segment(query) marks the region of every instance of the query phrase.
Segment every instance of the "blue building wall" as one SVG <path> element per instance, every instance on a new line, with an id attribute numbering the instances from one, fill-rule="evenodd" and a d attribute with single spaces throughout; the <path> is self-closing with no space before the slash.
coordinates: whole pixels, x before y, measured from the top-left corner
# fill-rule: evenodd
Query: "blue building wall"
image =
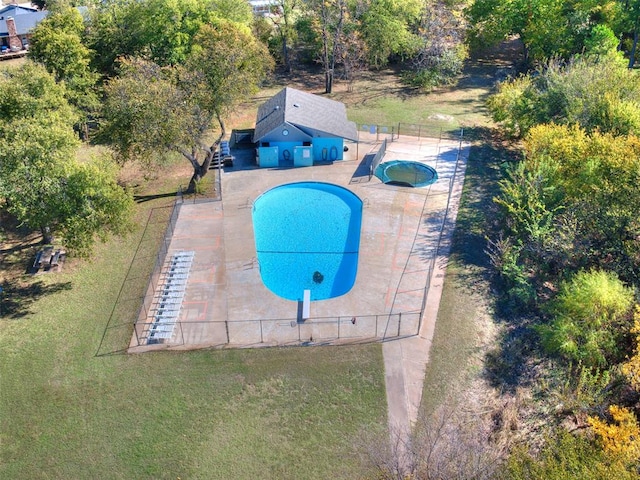
<path id="1" fill-rule="evenodd" d="M 275 167 L 279 167 L 278 152 L 278 147 L 261 147 L 257 149 L 257 158 L 259 167 L 264 168 Z"/>
<path id="2" fill-rule="evenodd" d="M 311 146 L 298 146 L 294 148 L 294 166 L 313 166 L 313 150 Z"/>
<path id="3" fill-rule="evenodd" d="M 276 135 L 270 139 L 265 137 L 260 143 L 257 149 L 259 167 L 296 166 L 309 166 L 316 162 L 344 160 L 344 142 L 342 138 L 328 137 L 311 137 L 295 138 L 297 132 L 288 136 Z M 305 141 L 312 144 L 304 145 Z"/>
<path id="4" fill-rule="evenodd" d="M 292 164 L 294 159 L 294 147 L 302 145 L 302 142 L 288 141 L 290 142 L 272 142 L 269 144 L 273 147 L 277 147 L 279 151 L 278 160 L 282 162 L 286 165 L 288 164 Z"/>
<path id="5" fill-rule="evenodd" d="M 313 140 L 313 156 L 315 161 L 328 161 L 343 160 L 343 138 L 333 138 L 315 137 Z"/>

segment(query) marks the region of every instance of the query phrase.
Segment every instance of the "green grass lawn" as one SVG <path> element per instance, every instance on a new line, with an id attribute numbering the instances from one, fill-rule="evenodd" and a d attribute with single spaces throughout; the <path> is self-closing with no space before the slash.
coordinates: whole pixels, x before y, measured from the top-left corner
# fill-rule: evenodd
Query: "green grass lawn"
<path id="1" fill-rule="evenodd" d="M 363 433 L 386 429 L 386 403 L 381 345 L 358 346 L 148 353 L 139 355 L 105 354 L 125 350 L 131 334 L 130 318 L 134 318 L 163 232 L 173 191 L 190 177 L 186 174 L 158 180 L 140 194 L 159 195 L 138 204 L 138 228 L 127 239 L 115 239 L 104 245 L 98 245 L 91 261 L 70 261 L 61 274 L 34 277 L 21 275 L 15 279 L 27 294 L 0 323 L 0 478 L 23 479 L 48 478 L 98 478 L 102 479 L 159 478 L 230 478 L 293 479 L 360 478 L 363 474 L 355 449 Z M 480 100 L 483 92 L 473 89 L 463 92 L 448 90 L 436 95 L 409 95 L 394 82 L 387 93 L 375 82 L 362 85 L 361 94 L 337 94 L 335 98 L 347 102 L 354 120 L 388 125 L 396 122 L 421 123 L 432 113 L 455 115 L 455 125 L 475 125 L 486 121 Z M 437 329 L 431 364 L 438 366 L 450 360 L 439 345 L 450 345 L 459 331 L 451 330 L 453 318 L 474 313 L 456 309 L 456 290 L 446 289 L 440 319 L 450 330 Z M 31 249 L 16 254 L 26 267 Z M 455 361 L 464 362 L 470 347 L 464 347 Z M 440 381 L 428 371 L 427 382 Z M 466 343 L 475 335 L 471 332 L 463 334 Z"/>

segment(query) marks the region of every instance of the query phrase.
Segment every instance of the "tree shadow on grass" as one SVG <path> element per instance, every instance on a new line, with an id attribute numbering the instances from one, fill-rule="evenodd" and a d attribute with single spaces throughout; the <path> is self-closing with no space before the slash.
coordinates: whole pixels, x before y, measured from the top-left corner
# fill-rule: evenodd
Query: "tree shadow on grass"
<path id="1" fill-rule="evenodd" d="M 484 375 L 489 384 L 504 392 L 515 393 L 517 388 L 534 384 L 538 376 L 541 359 L 538 336 L 533 327 L 538 321 L 533 315 L 527 316 L 522 316 L 498 319 L 503 321 L 505 327 L 495 348 L 485 354 L 485 366 Z"/>
<path id="2" fill-rule="evenodd" d="M 22 285 L 5 281 L 2 285 L 2 292 L 0 295 L 0 317 L 16 320 L 32 314 L 31 306 L 40 299 L 46 296 L 62 291 L 66 291 L 70 290 L 72 286 L 71 282 L 67 282 L 52 284 L 47 284 L 40 280 L 33 283 Z"/>
<path id="3" fill-rule="evenodd" d="M 505 392 L 515 392 L 517 387 L 531 384 L 537 378 L 540 359 L 538 337 L 533 327 L 537 321 L 536 313 L 530 311 L 525 314 L 504 300 L 503 289 L 487 254 L 487 239 L 496 238 L 499 228 L 497 206 L 493 200 L 500 192 L 498 181 L 503 178 L 505 165 L 518 160 L 521 155 L 516 145 L 501 136 L 493 128 L 476 127 L 465 130 L 465 139 L 473 142 L 465 175 L 465 188 L 457 218 L 452 247 L 451 260 L 464 267 L 456 273 L 470 290 L 481 295 L 489 295 L 495 320 L 501 327 L 500 337 L 496 340 L 495 347 L 485 354 L 484 375 L 489 384 Z"/>
<path id="4" fill-rule="evenodd" d="M 143 203 L 154 200 L 164 198 L 175 197 L 177 196 L 176 192 L 170 192 L 166 193 L 146 195 L 134 195 L 134 201 L 137 203 Z"/>

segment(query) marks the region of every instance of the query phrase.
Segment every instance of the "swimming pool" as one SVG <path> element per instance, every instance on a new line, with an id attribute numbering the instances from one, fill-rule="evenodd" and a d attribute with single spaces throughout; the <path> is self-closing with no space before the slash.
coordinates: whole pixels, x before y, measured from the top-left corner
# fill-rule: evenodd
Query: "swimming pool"
<path id="1" fill-rule="evenodd" d="M 379 165 L 374 172 L 376 176 L 385 184 L 390 184 L 414 187 L 421 187 L 429 185 L 435 182 L 438 178 L 436 170 L 429 166 L 419 162 L 402 160 L 393 160 Z"/>
<path id="2" fill-rule="evenodd" d="M 345 294 L 352 288 L 356 278 L 362 214 L 362 202 L 359 197 L 347 189 L 333 184 L 318 182 L 299 182 L 278 186 L 266 192 L 256 199 L 253 206 L 253 222 L 257 255 L 262 281 L 269 290 L 284 299 L 302 301 L 304 289 L 310 290 L 313 301 L 331 298 Z"/>

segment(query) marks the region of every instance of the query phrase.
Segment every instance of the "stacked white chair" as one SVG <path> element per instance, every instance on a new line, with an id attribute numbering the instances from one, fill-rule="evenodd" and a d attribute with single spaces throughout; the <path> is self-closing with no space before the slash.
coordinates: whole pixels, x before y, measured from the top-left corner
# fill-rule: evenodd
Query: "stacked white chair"
<path id="1" fill-rule="evenodd" d="M 147 343 L 151 344 L 170 339 L 173 335 L 176 324 L 179 317 L 189 275 L 195 252 L 191 251 L 180 251 L 173 254 L 161 274 L 162 284 L 156 296 L 153 319 L 149 327 L 147 339 Z"/>

